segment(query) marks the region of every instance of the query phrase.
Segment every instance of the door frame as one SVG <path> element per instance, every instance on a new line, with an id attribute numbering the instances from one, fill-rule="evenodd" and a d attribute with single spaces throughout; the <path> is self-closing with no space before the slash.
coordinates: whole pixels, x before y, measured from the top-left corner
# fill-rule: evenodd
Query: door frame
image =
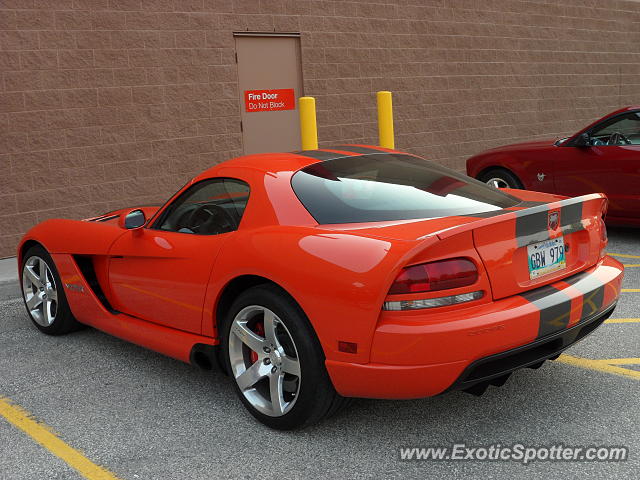
<path id="1" fill-rule="evenodd" d="M 304 70 L 302 67 L 302 53 L 301 32 L 281 32 L 259 31 L 233 31 L 232 34 L 234 41 L 234 57 L 236 68 L 236 83 L 238 87 L 238 103 L 240 107 L 239 115 L 242 151 L 245 152 L 244 127 L 242 117 L 242 101 L 243 93 L 240 88 L 240 81 L 238 67 L 238 60 L 237 45 L 235 41 L 236 37 L 280 37 L 299 38 L 300 57 L 300 83 L 301 89 L 299 97 L 304 96 Z M 296 105 L 298 100 L 296 97 Z"/>

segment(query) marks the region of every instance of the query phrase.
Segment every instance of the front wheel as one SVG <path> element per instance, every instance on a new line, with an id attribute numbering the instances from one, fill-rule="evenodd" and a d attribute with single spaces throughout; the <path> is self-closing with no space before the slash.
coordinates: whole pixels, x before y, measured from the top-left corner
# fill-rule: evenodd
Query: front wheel
<path id="1" fill-rule="evenodd" d="M 522 189 L 523 185 L 516 175 L 505 169 L 493 169 L 481 174 L 477 179 L 495 188 L 503 188 Z"/>
<path id="2" fill-rule="evenodd" d="M 344 403 L 345 399 L 336 393 L 325 368 L 322 348 L 308 320 L 298 305 L 283 290 L 271 285 L 260 285 L 243 292 L 232 305 L 225 320 L 222 333 L 224 359 L 238 395 L 244 405 L 255 418 L 269 427 L 282 430 L 288 430 L 309 425 L 333 413 Z"/>
<path id="3" fill-rule="evenodd" d="M 35 326 L 44 333 L 51 335 L 59 335 L 67 333 L 82 327 L 73 316 L 67 301 L 58 272 L 52 258 L 44 248 L 38 245 L 28 249 L 23 258 L 22 277 L 21 283 L 24 302 L 28 313 Z"/>

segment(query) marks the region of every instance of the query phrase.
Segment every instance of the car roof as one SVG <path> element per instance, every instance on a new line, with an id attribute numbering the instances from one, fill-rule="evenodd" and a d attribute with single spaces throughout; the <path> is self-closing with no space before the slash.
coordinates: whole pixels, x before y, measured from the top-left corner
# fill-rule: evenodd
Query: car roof
<path id="1" fill-rule="evenodd" d="M 618 110 L 612 112 L 605 116 L 608 116 L 606 117 L 629 111 L 640 110 L 640 105 L 635 105 L 637 106 L 629 106 L 621 108 Z"/>
<path id="2" fill-rule="evenodd" d="M 225 161 L 210 168 L 198 176 L 199 179 L 217 176 L 220 170 L 230 168 L 244 168 L 259 171 L 265 173 L 275 173 L 287 171 L 292 172 L 318 162 L 350 156 L 358 156 L 367 154 L 404 153 L 399 151 L 371 145 L 346 144 L 320 148 L 320 149 L 290 152 L 254 154 L 237 157 Z"/>

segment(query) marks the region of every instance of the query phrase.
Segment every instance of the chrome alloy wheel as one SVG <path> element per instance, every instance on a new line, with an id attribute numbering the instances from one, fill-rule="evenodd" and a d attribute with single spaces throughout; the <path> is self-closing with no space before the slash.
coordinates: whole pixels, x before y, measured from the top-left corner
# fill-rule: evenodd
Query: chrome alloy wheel
<path id="1" fill-rule="evenodd" d="M 229 336 L 229 358 L 233 377 L 246 400 L 258 411 L 268 416 L 277 417 L 284 415 L 290 411 L 296 402 L 300 390 L 301 374 L 298 353 L 292 337 L 281 319 L 272 311 L 262 306 L 251 305 L 242 309 L 233 319 Z"/>
<path id="2" fill-rule="evenodd" d="M 51 325 L 55 320 L 58 307 L 58 296 L 55 281 L 52 273 L 46 262 L 41 258 L 37 256 L 32 256 L 25 263 L 22 274 L 23 295 L 27 307 L 32 317 L 37 324 L 46 327 Z"/>
<path id="3" fill-rule="evenodd" d="M 498 177 L 494 177 L 486 181 L 486 184 L 495 188 L 510 188 L 509 184 L 503 179 Z"/>

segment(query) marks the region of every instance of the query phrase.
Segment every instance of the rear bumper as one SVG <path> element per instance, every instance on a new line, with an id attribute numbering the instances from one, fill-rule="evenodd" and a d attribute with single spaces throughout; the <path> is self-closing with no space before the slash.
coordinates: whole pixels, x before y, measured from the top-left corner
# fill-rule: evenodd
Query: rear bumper
<path id="1" fill-rule="evenodd" d="M 538 368 L 545 360 L 557 358 L 563 351 L 592 332 L 611 316 L 615 308 L 615 304 L 608 307 L 604 312 L 598 313 L 574 326 L 539 339 L 529 344 L 504 352 L 496 354 L 477 360 L 470 364 L 447 390 L 467 390 L 473 393 L 481 393 L 489 385 L 502 385 L 513 371 L 522 368 Z"/>
<path id="2" fill-rule="evenodd" d="M 344 396 L 375 398 L 418 398 L 431 396 L 453 389 L 482 389 L 488 384 L 501 384 L 512 371 L 525 367 L 534 367 L 547 359 L 552 358 L 597 328 L 613 311 L 619 295 L 623 274 L 623 265 L 610 257 L 605 257 L 599 264 L 588 270 L 548 286 L 486 304 L 452 310 L 441 313 L 425 310 L 416 312 L 383 312 L 375 332 L 371 350 L 370 363 L 359 364 L 327 360 L 326 365 L 336 390 Z"/>

